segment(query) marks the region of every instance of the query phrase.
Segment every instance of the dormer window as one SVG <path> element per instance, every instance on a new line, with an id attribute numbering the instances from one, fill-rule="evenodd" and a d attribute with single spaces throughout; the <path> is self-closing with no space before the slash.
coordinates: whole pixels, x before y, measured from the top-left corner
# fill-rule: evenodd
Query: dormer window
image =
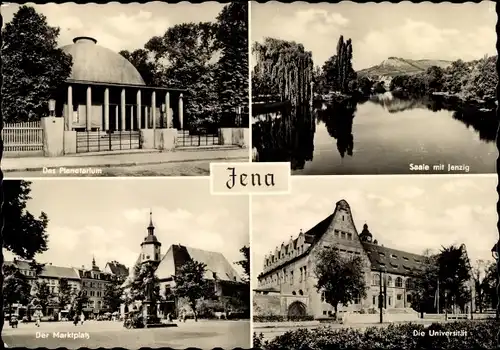
<path id="1" fill-rule="evenodd" d="M 410 260 L 406 257 L 404 257 L 402 258 L 406 261 Z"/>
<path id="2" fill-rule="evenodd" d="M 379 252 L 379 255 L 383 257 L 385 257 L 385 253 L 381 252 Z"/>
<path id="3" fill-rule="evenodd" d="M 391 258 L 396 259 L 397 259 L 397 256 L 393 254 L 391 254 Z"/>

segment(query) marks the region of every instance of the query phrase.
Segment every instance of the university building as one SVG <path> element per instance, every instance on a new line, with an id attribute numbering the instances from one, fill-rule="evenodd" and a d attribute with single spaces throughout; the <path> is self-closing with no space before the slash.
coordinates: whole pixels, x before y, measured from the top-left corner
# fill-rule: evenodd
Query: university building
<path id="1" fill-rule="evenodd" d="M 150 262 L 157 266 L 155 273 L 160 283 L 160 295 L 162 300 L 158 302 L 158 316 L 162 317 L 168 314 L 177 315 L 181 309 L 188 309 L 188 307 L 172 296 L 172 290 L 175 285 L 174 276 L 178 273 L 180 268 L 190 259 L 206 264 L 206 270 L 204 278 L 213 288 L 214 292 L 217 297 L 230 296 L 239 296 L 243 289 L 248 288 L 246 284 L 242 282 L 241 278 L 237 272 L 224 256 L 222 253 L 193 248 L 178 244 L 173 244 L 169 246 L 165 254 L 163 254 L 161 249 L 162 245 L 155 233 L 155 229 L 152 219 L 152 215 L 150 212 L 150 220 L 146 235 L 140 245 L 140 253 L 135 264 L 141 264 Z M 133 272 L 133 268 L 130 274 L 122 286 L 127 294 L 130 289 L 130 285 L 135 277 Z M 135 303 L 129 305 L 123 304 L 120 309 L 122 315 L 134 307 Z"/>
<path id="2" fill-rule="evenodd" d="M 378 308 L 378 301 L 380 290 L 380 274 L 382 273 L 387 285 L 385 305 L 386 312 L 415 314 L 412 308 L 412 284 L 415 273 L 422 269 L 423 256 L 386 247 L 378 242 L 369 230 L 366 223 L 359 234 L 354 223 L 350 207 L 345 200 L 337 202 L 333 213 L 305 233 L 301 231 L 295 239 L 291 238 L 265 256 L 263 272 L 258 275 L 258 288 L 254 289 L 254 315 L 272 314 L 294 316 L 312 315 L 316 318 L 326 318 L 334 315 L 334 307 L 324 301 L 323 294 L 315 289 L 316 279 L 314 275 L 315 255 L 318 250 L 324 247 L 335 247 L 342 256 L 359 256 L 362 261 L 367 290 L 367 297 L 363 299 L 357 298 L 348 305 L 338 305 L 339 316 L 346 312 L 375 312 Z"/>

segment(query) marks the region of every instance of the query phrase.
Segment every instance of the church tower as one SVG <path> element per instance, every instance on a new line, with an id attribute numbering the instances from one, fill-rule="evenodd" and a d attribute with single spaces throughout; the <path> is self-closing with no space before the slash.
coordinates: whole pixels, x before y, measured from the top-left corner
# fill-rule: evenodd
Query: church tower
<path id="1" fill-rule="evenodd" d="M 359 235 L 360 240 L 363 242 L 365 242 L 372 243 L 373 237 L 372 233 L 369 231 L 368 226 L 366 223 L 363 225 L 363 229 L 362 231 Z"/>
<path id="2" fill-rule="evenodd" d="M 150 261 L 153 262 L 159 262 L 161 258 L 161 244 L 158 240 L 154 233 L 155 228 L 153 224 L 152 217 L 152 212 L 150 212 L 150 222 L 147 228 L 148 233 L 141 244 L 141 251 L 140 262 L 142 263 Z"/>

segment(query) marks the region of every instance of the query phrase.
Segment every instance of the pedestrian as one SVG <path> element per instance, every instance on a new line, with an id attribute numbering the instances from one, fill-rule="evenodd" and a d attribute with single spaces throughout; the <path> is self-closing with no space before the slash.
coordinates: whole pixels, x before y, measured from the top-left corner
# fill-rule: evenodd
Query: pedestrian
<path id="1" fill-rule="evenodd" d="M 75 312 L 75 314 L 73 318 L 73 322 L 76 327 L 78 323 L 78 316 Z"/>
<path id="2" fill-rule="evenodd" d="M 40 327 L 41 315 L 41 313 L 38 309 L 36 312 L 36 317 L 35 315 L 36 321 L 36 323 L 35 323 L 37 327 Z"/>
<path id="3" fill-rule="evenodd" d="M 81 325 L 83 325 L 85 318 L 84 313 L 83 315 L 83 311 L 80 316 Z"/>

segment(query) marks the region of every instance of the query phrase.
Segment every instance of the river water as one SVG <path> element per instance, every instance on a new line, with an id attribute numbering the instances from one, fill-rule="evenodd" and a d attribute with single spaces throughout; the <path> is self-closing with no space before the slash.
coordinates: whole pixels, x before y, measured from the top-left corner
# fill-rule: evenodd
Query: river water
<path id="1" fill-rule="evenodd" d="M 312 110 L 306 107 L 300 108 L 274 116 L 260 116 L 253 126 L 253 146 L 258 152 L 258 161 L 291 161 L 293 175 L 373 174 L 404 174 L 495 173 L 498 152 L 494 141 L 498 124 L 495 111 L 487 111 L 469 108 L 458 110 L 434 99 L 398 98 L 389 93 L 373 96 L 363 102 L 350 100 L 339 103 L 321 103 Z"/>

